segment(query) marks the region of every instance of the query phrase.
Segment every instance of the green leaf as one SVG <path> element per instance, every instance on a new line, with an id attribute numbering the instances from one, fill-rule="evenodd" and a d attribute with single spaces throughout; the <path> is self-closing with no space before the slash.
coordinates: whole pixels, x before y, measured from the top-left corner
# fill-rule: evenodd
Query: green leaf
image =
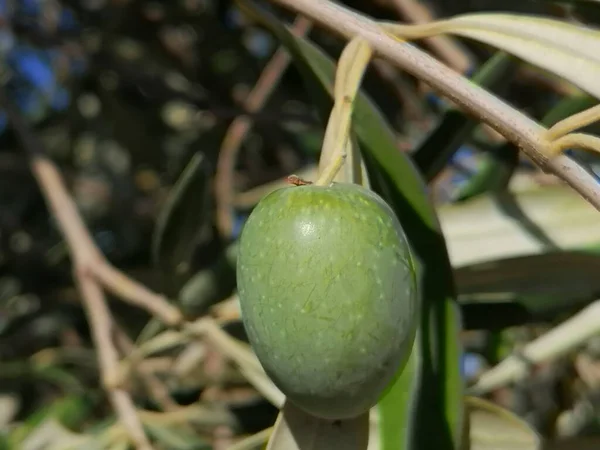
<path id="1" fill-rule="evenodd" d="M 367 96 L 361 92 L 354 107 L 353 128 L 360 143 L 372 188 L 387 200 L 401 220 L 418 260 L 418 272 L 422 296 L 421 323 L 413 352 L 407 366 L 379 404 L 381 446 L 382 450 L 431 449 L 457 449 L 462 439 L 463 405 L 463 383 L 460 376 L 458 335 L 459 325 L 452 274 L 444 242 L 433 206 L 429 201 L 425 184 L 411 160 L 397 148 L 393 132 L 378 109 Z M 294 36 L 274 17 L 257 8 L 252 1 L 239 1 L 241 9 L 274 33 L 291 54 L 322 117 L 328 115 L 332 105 L 333 83 L 335 71 L 335 62 L 309 41 Z"/>
<path id="2" fill-rule="evenodd" d="M 449 19 L 418 26 L 390 24 L 382 24 L 387 30 L 409 39 L 417 39 L 442 34 L 453 34 L 482 42 L 507 52 L 569 81 L 591 95 L 600 98 L 600 54 L 597 50 L 600 45 L 600 31 L 586 26 L 549 18 L 516 14 L 490 13 L 472 13 L 456 16 Z"/>
<path id="3" fill-rule="evenodd" d="M 189 263 L 194 250 L 194 242 L 206 227 L 210 218 L 209 205 L 210 207 L 209 168 L 203 153 L 195 153 L 170 192 L 166 203 L 158 216 L 156 225 L 152 239 L 152 256 L 154 264 L 173 274 L 185 274 L 189 268 Z"/>
<path id="4" fill-rule="evenodd" d="M 447 164 L 454 154 L 466 140 L 479 123 L 470 116 L 459 110 L 452 108 L 445 112 L 435 130 L 426 137 L 423 143 L 418 146 L 412 155 L 417 166 L 425 178 L 429 181 L 436 177 Z M 476 72 L 471 81 L 489 90 L 497 93 L 509 83 L 518 64 L 512 56 L 502 52 L 497 52 Z"/>
<path id="5" fill-rule="evenodd" d="M 72 395 L 59 399 L 30 415 L 25 422 L 11 432 L 9 439 L 11 446 L 19 446 L 43 423 L 49 420 L 53 420 L 70 429 L 78 428 L 88 416 L 94 406 L 91 398 L 87 396 L 77 395 Z"/>
<path id="6" fill-rule="evenodd" d="M 498 192 L 506 189 L 519 163 L 519 149 L 511 142 L 506 142 L 490 150 L 481 164 L 477 173 L 462 187 L 458 191 L 454 196 L 454 201 L 464 201 L 487 192 Z"/>
<path id="7" fill-rule="evenodd" d="M 545 126 L 551 126 L 564 119 L 596 105 L 599 102 L 594 98 L 587 95 L 574 95 L 576 96 L 566 97 L 559 102 L 543 117 L 542 122 Z"/>
<path id="8" fill-rule="evenodd" d="M 466 266 L 455 270 L 455 276 L 458 288 L 461 295 L 460 302 L 466 329 L 499 329 L 532 321 L 553 319 L 558 314 L 572 312 L 596 299 L 600 290 L 600 281 L 597 275 L 600 270 L 600 250 L 596 248 L 585 251 L 556 251 L 543 254 L 520 256 Z"/>
<path id="9" fill-rule="evenodd" d="M 600 243 L 600 216 L 595 208 L 588 202 L 567 186 L 563 185 L 554 186 L 538 186 L 519 191 L 505 193 L 501 196 L 493 195 L 483 195 L 460 204 L 446 204 L 438 206 L 438 212 L 448 247 L 453 267 L 457 268 L 468 265 L 522 255 L 544 253 L 555 249 L 570 250 L 592 246 Z"/>
<path id="10" fill-rule="evenodd" d="M 470 450 L 537 450 L 541 449 L 542 438 L 528 423 L 509 411 L 489 401 L 480 398 L 468 396 L 466 400 L 470 419 Z"/>
<path id="11" fill-rule="evenodd" d="M 235 268 L 237 257 L 237 243 L 233 243 L 225 249 L 213 265 L 206 269 L 202 270 L 191 277 L 179 291 L 178 302 L 186 315 L 198 317 L 206 313 L 211 306 L 232 294 L 235 289 Z"/>

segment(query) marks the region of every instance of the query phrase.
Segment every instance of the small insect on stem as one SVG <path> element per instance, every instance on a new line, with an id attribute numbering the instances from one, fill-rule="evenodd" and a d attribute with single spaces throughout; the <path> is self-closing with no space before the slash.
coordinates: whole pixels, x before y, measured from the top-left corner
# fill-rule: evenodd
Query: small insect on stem
<path id="1" fill-rule="evenodd" d="M 312 184 L 312 182 L 301 178 L 296 175 L 291 175 L 287 177 L 287 182 L 290 184 L 297 186 L 308 185 Z"/>

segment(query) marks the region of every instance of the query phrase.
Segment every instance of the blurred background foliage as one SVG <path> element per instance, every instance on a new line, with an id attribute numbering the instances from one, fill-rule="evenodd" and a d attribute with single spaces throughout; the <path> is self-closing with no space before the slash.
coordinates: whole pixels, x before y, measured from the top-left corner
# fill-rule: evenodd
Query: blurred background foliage
<path id="1" fill-rule="evenodd" d="M 225 210 L 233 227 L 225 230 L 218 222 L 215 181 L 222 144 L 232 121 L 246 111 L 244 102 L 279 43 L 267 30 L 247 20 L 231 0 L 0 0 L 0 64 L 3 88 L 42 139 L 51 158 L 59 166 L 95 240 L 107 257 L 130 275 L 178 302 L 190 319 L 209 312 L 231 319 L 229 331 L 244 336 L 235 308 L 227 309 L 235 290 L 235 240 L 249 212 L 260 196 L 291 173 L 311 175 L 317 161 L 324 130 L 296 66 L 288 66 L 264 107 L 249 115 L 252 123 L 229 178 L 234 198 Z M 599 297 L 597 248 L 600 243 L 597 213 L 553 177 L 539 171 L 490 129 L 473 122 L 410 76 L 378 60 L 367 72 L 364 88 L 395 130 L 399 150 L 409 152 L 430 184 L 455 269 L 464 323 L 462 373 L 467 381 Z M 96 361 L 86 322 L 73 285 L 68 251 L 41 195 L 5 114 L 0 110 L 0 435 L 0 448 L 34 448 L 39 435 L 69 439 L 69 432 L 98 432 L 114 419 L 99 385 Z M 254 433 L 272 425 L 278 412 L 233 370 L 220 368 L 211 374 L 211 356 L 188 368 L 180 355 L 165 354 L 149 359 L 146 364 L 162 378 L 179 405 L 219 404 L 215 411 L 194 410 L 185 428 L 175 433 L 159 421 L 148 430 L 164 449 L 219 448 L 232 439 L 215 432 L 223 425 L 236 436 Z M 493 400 L 524 418 L 543 435 L 555 439 L 597 435 L 600 430 L 600 340 L 594 339 L 576 353 L 541 366 L 527 381 L 495 391 Z M 476 42 L 456 41 L 470 64 L 465 73 L 521 110 L 548 125 L 597 103 L 571 85 Z M 599 23 L 600 8 L 593 2 L 466 0 L 447 2 L 437 0 L 423 4 L 438 18 L 473 11 L 527 12 Z M 144 312 L 115 301 L 110 305 L 124 330 L 135 339 L 150 319 Z M 382 20 L 403 20 L 392 0 L 354 0 L 341 3 Z M 335 59 L 344 43 L 316 28 L 307 36 Z M 571 151 L 571 155 L 595 171 L 599 157 Z M 132 389 L 136 398 L 147 410 L 155 408 L 142 389 Z M 270 11 L 290 23 L 294 16 L 262 2 Z M 486 62 L 497 64 L 490 76 L 479 71 Z M 218 385 L 218 402 L 206 393 Z M 585 131 L 598 135 L 600 126 L 590 126 Z"/>

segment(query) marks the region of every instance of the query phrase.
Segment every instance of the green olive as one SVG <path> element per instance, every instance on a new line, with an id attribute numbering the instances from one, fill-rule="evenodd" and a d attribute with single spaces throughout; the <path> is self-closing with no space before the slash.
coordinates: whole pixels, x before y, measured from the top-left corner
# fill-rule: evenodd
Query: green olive
<path id="1" fill-rule="evenodd" d="M 244 226 L 240 237 L 237 265 L 237 282 L 243 321 L 250 342 L 266 372 L 280 390 L 297 406 L 315 416 L 333 420 L 357 417 L 375 405 L 394 376 L 403 369 L 411 352 L 417 325 L 418 303 L 417 286 L 413 256 L 401 224 L 388 204 L 374 192 L 355 184 L 336 183 L 330 186 L 305 185 L 282 188 L 264 197 L 254 209 Z"/>

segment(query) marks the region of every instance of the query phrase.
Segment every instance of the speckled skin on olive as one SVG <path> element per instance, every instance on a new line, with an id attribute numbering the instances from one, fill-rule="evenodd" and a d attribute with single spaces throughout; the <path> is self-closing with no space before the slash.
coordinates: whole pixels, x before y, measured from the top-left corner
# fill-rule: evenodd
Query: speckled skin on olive
<path id="1" fill-rule="evenodd" d="M 240 235 L 237 268 L 237 281 L 243 321 L 251 344 L 268 375 L 289 400 L 312 415 L 328 419 L 342 419 L 358 416 L 374 406 L 395 374 L 405 365 L 412 348 L 417 322 L 417 287 L 412 256 L 402 227 L 390 207 L 375 193 L 358 185 L 336 183 L 329 187 L 312 185 L 287 187 L 273 192 L 261 200 L 249 217 Z"/>

